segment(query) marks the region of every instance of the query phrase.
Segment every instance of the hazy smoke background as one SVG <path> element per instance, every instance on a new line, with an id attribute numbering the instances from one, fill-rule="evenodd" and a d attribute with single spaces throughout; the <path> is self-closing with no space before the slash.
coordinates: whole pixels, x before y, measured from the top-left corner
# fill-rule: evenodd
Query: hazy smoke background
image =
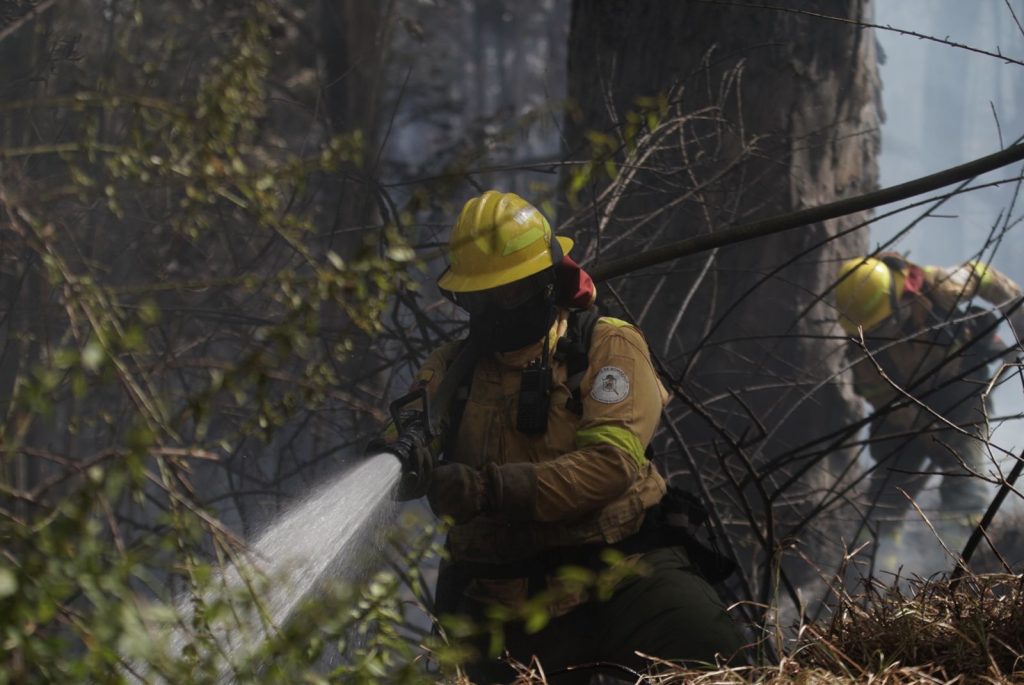
<path id="1" fill-rule="evenodd" d="M 887 187 L 997 151 L 1024 134 L 1024 68 L 997 58 L 882 29 L 876 34 L 885 56 L 881 69 L 885 113 L 880 160 L 880 184 Z M 1024 3 L 1019 0 L 882 0 L 875 5 L 876 23 L 952 41 L 1024 60 L 1024 34 L 1017 20 L 1024 21 Z M 993 226 L 1004 221 L 1014 199 L 1015 184 L 1010 183 L 958 197 L 940 210 L 942 217 L 929 218 L 893 247 L 919 263 L 950 265 L 978 256 Z M 1024 227 L 1012 226 L 993 256 L 991 250 L 982 255 L 1019 283 L 1024 283 Z M 912 554 L 882 554 L 883 560 L 904 564 L 904 570 L 927 574 L 940 570 L 934 564 L 946 565 L 937 549 L 921 549 Z M 1020 414 L 1024 408 L 1024 391 L 1019 380 L 1011 380 L 995 392 L 995 411 L 1000 415 Z M 1018 454 L 1024 445 L 1024 423 L 1018 419 L 999 424 L 992 437 L 997 444 Z M 904 228 L 916 214 L 911 212 L 879 222 L 872 230 L 871 245 L 883 243 Z M 1020 174 L 1020 165 L 996 171 L 978 179 L 987 182 Z M 1022 197 L 1009 215 L 1010 224 L 1023 215 L 1024 201 Z M 928 540 L 913 536 L 905 542 L 925 546 Z M 1022 503 L 1011 496 L 1006 502 L 1020 511 Z M 1008 330 L 1002 331 L 1003 338 L 1013 340 Z M 921 504 L 933 503 L 932 492 Z"/>

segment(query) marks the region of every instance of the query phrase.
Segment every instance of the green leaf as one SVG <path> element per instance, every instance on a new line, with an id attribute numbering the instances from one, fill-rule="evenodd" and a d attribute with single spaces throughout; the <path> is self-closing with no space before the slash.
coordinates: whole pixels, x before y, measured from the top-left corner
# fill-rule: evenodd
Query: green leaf
<path id="1" fill-rule="evenodd" d="M 88 391 L 88 384 L 85 375 L 79 371 L 72 374 L 71 378 L 72 392 L 75 398 L 81 398 L 85 396 Z"/>
<path id="2" fill-rule="evenodd" d="M 97 371 L 106 356 L 104 349 L 96 339 L 89 341 L 82 352 L 82 363 L 85 368 L 90 371 Z"/>
<path id="3" fill-rule="evenodd" d="M 615 142 L 611 136 L 602 132 L 593 130 L 587 130 L 585 135 L 591 143 L 595 149 L 608 148 L 614 148 Z"/>
<path id="4" fill-rule="evenodd" d="M 338 271 L 342 271 L 344 268 L 344 261 L 336 252 L 332 251 L 328 251 L 326 256 L 330 262 Z"/>
<path id="5" fill-rule="evenodd" d="M 143 330 L 138 326 L 130 326 L 125 332 L 122 338 L 121 343 L 125 349 L 133 351 L 139 351 L 143 349 L 145 345 L 145 335 Z"/>
<path id="6" fill-rule="evenodd" d="M 590 180 L 593 162 L 587 162 L 577 172 L 573 173 L 570 184 L 570 192 L 575 193 L 579 192 L 587 183 Z"/>
<path id="7" fill-rule="evenodd" d="M 143 323 L 148 325 L 152 325 L 158 322 L 160 318 L 160 310 L 158 306 L 153 300 L 147 299 L 140 304 L 139 312 L 139 316 Z"/>
<path id="8" fill-rule="evenodd" d="M 606 173 L 610 179 L 614 180 L 618 174 L 616 165 L 614 161 L 609 159 L 604 162 L 604 168 Z"/>
<path id="9" fill-rule="evenodd" d="M 396 262 L 405 262 L 412 261 L 415 257 L 415 252 L 411 247 L 403 245 L 397 245 L 389 248 L 386 254 L 389 259 Z"/>
<path id="10" fill-rule="evenodd" d="M 79 361 L 80 357 L 78 350 L 69 348 L 61 348 L 56 351 L 53 358 L 55 366 L 62 369 L 66 369 L 71 367 Z"/>
<path id="11" fill-rule="evenodd" d="M 550 621 L 550 615 L 546 610 L 539 608 L 533 610 L 526 618 L 524 625 L 524 629 L 527 634 L 533 634 L 538 632 L 544 628 Z"/>
<path id="12" fill-rule="evenodd" d="M 0 567 L 0 599 L 14 595 L 18 589 L 18 584 L 17 577 L 11 569 L 6 567 Z"/>
<path id="13" fill-rule="evenodd" d="M 574 582 L 584 586 L 588 586 L 594 583 L 596 575 L 593 571 L 582 567 L 574 566 L 565 566 L 558 569 L 557 575 L 560 580 L 566 582 Z"/>

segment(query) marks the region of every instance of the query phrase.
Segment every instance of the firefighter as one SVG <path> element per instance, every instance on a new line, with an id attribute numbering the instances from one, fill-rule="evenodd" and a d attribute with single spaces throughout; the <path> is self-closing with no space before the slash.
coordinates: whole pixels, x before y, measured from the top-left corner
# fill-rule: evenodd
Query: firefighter
<path id="1" fill-rule="evenodd" d="M 645 453 L 668 397 L 653 367 L 644 337 L 634 326 L 613 318 L 596 319 L 583 354 L 587 368 L 574 370 L 564 344 L 576 327 L 574 316 L 594 302 L 594 283 L 567 255 L 573 241 L 554 235 L 545 216 L 519 196 L 492 190 L 467 201 L 453 229 L 449 246 L 450 266 L 438 280 L 439 289 L 469 314 L 470 332 L 486 349 L 461 389 L 433 447 L 445 455 L 431 470 L 426 493 L 432 511 L 453 521 L 445 546 L 451 559 L 443 565 L 437 588 L 437 612 L 482 618 L 490 605 L 514 611 L 541 590 L 552 590 L 555 571 L 566 565 L 598 568 L 601 550 L 611 545 L 646 571 L 621 581 L 605 602 L 579 592 L 551 593 L 550 624 L 531 635 L 518 622 L 505 626 L 505 646 L 513 658 L 527 664 L 536 655 L 548 673 L 586 662 L 611 662 L 642 669 L 649 663 L 634 652 L 695 664 L 740 658 L 744 640 L 715 592 L 680 546 L 652 546 L 642 528 L 648 513 L 661 502 L 667 485 Z M 457 342 L 435 349 L 418 373 L 417 384 L 429 392 L 437 388 L 462 343 Z M 476 683 L 509 680 L 513 672 L 479 641 L 469 673 Z M 401 450 L 419 452 L 421 463 L 430 447 L 407 437 Z M 405 497 L 421 494 L 412 487 Z"/>
<path id="2" fill-rule="evenodd" d="M 1021 288 L 993 266 L 974 261 L 950 268 L 916 265 L 897 254 L 885 253 L 876 257 L 854 258 L 843 263 L 835 292 L 840 325 L 851 338 L 854 389 L 875 409 L 870 435 L 870 453 L 876 464 L 870 477 L 869 501 L 883 534 L 895 534 L 912 498 L 916 498 L 931 473 L 943 473 L 939 487 L 943 518 L 957 522 L 975 521 L 989 504 L 983 477 L 988 473 L 985 434 L 986 404 L 982 396 L 990 379 L 989 366 L 1008 352 L 994 331 L 1005 315 L 1019 334 L 1024 334 L 1024 310 L 1020 308 Z M 972 305 L 976 297 L 991 303 L 995 308 Z M 858 342 L 863 331 L 863 346 Z"/>

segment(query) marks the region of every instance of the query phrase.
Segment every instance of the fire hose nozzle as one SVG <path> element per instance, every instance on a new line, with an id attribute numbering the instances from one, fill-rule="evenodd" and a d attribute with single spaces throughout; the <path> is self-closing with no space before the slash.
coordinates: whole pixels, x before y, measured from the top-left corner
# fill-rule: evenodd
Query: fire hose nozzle
<path id="1" fill-rule="evenodd" d="M 398 500 L 418 498 L 426 494 L 431 478 L 434 461 L 431 446 L 439 435 L 437 428 L 444 421 L 454 396 L 462 381 L 469 377 L 484 348 L 477 336 L 470 335 L 463 344 L 444 377 L 431 394 L 422 386 L 391 403 L 390 411 L 399 440 L 389 448 L 401 461 L 403 477 L 397 493 Z M 419 406 L 412 410 L 406 408 L 418 401 Z"/>
<path id="2" fill-rule="evenodd" d="M 424 389 L 421 388 L 398 399 L 391 403 L 390 410 L 398 437 L 396 441 L 388 446 L 388 451 L 395 455 L 401 463 L 402 475 L 397 494 L 399 500 L 415 499 L 425 495 L 429 485 L 433 464 L 433 457 L 430 446 L 435 434 L 430 425 L 429 398 Z M 404 408 L 417 401 L 422 401 L 422 409 L 410 410 Z"/>

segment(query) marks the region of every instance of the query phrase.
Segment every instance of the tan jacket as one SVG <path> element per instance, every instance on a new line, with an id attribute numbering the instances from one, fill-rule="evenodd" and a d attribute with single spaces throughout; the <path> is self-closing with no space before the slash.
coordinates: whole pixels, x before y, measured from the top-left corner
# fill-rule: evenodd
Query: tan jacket
<path id="1" fill-rule="evenodd" d="M 898 302 L 898 316 L 891 318 L 870 333 L 869 347 L 875 360 L 895 384 L 933 406 L 936 395 L 931 389 L 953 387 L 949 382 L 980 362 L 977 357 L 960 357 L 958 348 L 965 342 L 963 314 L 956 309 L 977 297 L 1005 310 L 1010 309 L 1021 296 L 1021 288 L 994 267 L 974 262 L 954 267 L 920 267 L 907 263 L 906 269 L 921 268 L 925 277 L 921 294 L 905 292 Z M 874 363 L 857 347 L 853 354 L 855 360 L 852 368 L 856 391 L 877 409 L 903 395 L 879 373 Z M 922 420 L 922 413 L 917 407 L 909 406 L 890 413 L 886 418 L 888 432 L 911 430 Z M 1024 311 L 1019 307 L 1010 318 L 1019 322 Z M 973 375 L 984 375 L 984 367 Z"/>
<path id="2" fill-rule="evenodd" d="M 646 510 L 659 502 L 665 491 L 665 482 L 643 453 L 655 432 L 668 396 L 652 365 L 644 337 L 634 326 L 608 317 L 599 319 L 593 331 L 588 370 L 581 383 L 582 417 L 567 408 L 566 364 L 552 359 L 553 385 L 547 433 L 531 436 L 515 430 L 520 371 L 541 354 L 542 342 L 514 352 L 493 354 L 477 363 L 453 453 L 444 458 L 476 466 L 525 462 L 536 465 L 537 495 L 530 521 L 513 521 L 488 513 L 451 529 L 448 544 L 453 560 L 498 563 L 530 559 L 552 547 L 594 543 L 614 543 L 638 531 Z M 431 391 L 436 388 L 458 346 L 451 343 L 434 351 L 417 376 Z M 552 327 L 551 345 L 566 332 L 567 314 L 563 311 Z"/>

